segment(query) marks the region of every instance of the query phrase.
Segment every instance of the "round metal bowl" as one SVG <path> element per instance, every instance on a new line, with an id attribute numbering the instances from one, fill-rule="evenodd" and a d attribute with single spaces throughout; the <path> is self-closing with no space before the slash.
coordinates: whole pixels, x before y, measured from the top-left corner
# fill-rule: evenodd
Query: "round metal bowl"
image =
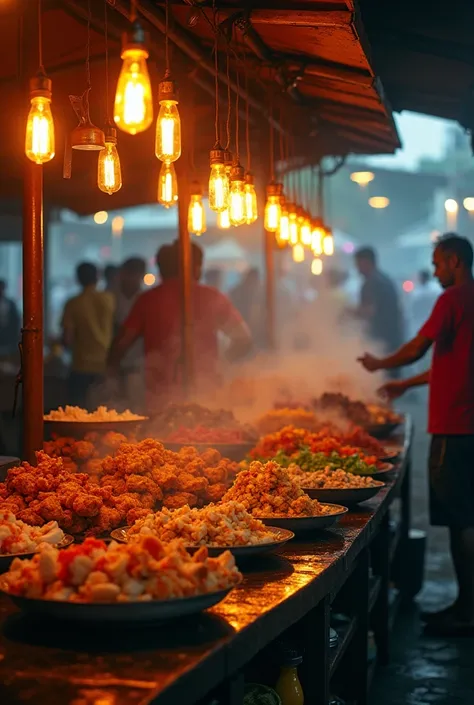
<path id="1" fill-rule="evenodd" d="M 226 551 L 230 551 L 235 558 L 246 558 L 274 551 L 295 537 L 293 531 L 272 526 L 267 526 L 268 530 L 274 535 L 274 540 L 271 542 L 260 543 L 247 546 L 207 546 L 209 556 L 216 556 Z M 128 543 L 127 527 L 122 527 L 111 531 L 111 538 L 123 543 Z M 189 553 L 193 553 L 198 550 L 202 546 L 185 546 Z"/>
<path id="2" fill-rule="evenodd" d="M 146 421 L 148 417 L 142 417 L 139 419 L 130 420 L 102 421 L 92 421 L 44 420 L 44 424 L 48 435 L 56 434 L 62 437 L 71 437 L 77 439 L 83 439 L 87 433 L 106 433 L 110 431 L 127 434 L 135 431 Z"/>
<path id="3" fill-rule="evenodd" d="M 336 524 L 340 517 L 347 513 L 348 508 L 344 506 L 333 504 L 325 504 L 326 507 L 330 507 L 333 513 L 315 516 L 297 517 L 258 517 L 262 522 L 268 526 L 274 526 L 294 532 L 294 534 L 315 530 L 326 529 Z"/>
<path id="4" fill-rule="evenodd" d="M 323 503 L 331 502 L 340 503 L 349 507 L 371 499 L 385 486 L 383 482 L 379 482 L 376 487 L 349 488 L 345 489 L 319 489 L 302 487 L 303 491 L 311 497 Z"/>
<path id="5" fill-rule="evenodd" d="M 29 553 L 7 554 L 0 554 L 0 574 L 6 572 L 15 558 L 30 559 L 34 556 L 36 552 L 27 552 Z M 74 542 L 74 537 L 65 533 L 64 537 L 59 544 L 55 544 L 55 547 L 59 549 L 64 548 L 70 545 Z"/>
<path id="6" fill-rule="evenodd" d="M 125 623 L 159 621 L 163 621 L 191 615 L 212 607 L 224 599 L 233 587 L 215 592 L 191 597 L 167 600 L 155 600 L 138 602 L 97 603 L 85 603 L 40 599 L 32 599 L 20 596 L 12 595 L 4 589 L 0 580 L 0 592 L 8 596 L 24 613 L 44 618 L 50 618 L 69 622 L 106 623 Z"/>
<path id="7" fill-rule="evenodd" d="M 369 424 L 366 426 L 364 426 L 364 430 L 372 436 L 378 439 L 386 439 L 392 434 L 394 430 L 398 428 L 402 422 L 401 420 L 397 421 L 393 421 L 379 424 Z"/>

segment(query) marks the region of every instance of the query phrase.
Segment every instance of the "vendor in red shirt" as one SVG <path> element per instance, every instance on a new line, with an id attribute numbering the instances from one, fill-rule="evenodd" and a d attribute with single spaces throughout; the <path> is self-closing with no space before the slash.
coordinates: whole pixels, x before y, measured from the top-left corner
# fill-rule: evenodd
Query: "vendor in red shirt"
<path id="1" fill-rule="evenodd" d="M 431 369 L 415 377 L 387 384 L 381 389 L 391 398 L 397 397 L 410 388 L 429 383 L 429 432 L 432 436 L 429 463 L 431 524 L 449 527 L 451 552 L 459 590 L 456 602 L 442 612 L 422 614 L 431 633 L 449 635 L 474 633 L 474 309 L 473 248 L 468 240 L 455 234 L 449 233 L 438 240 L 433 256 L 434 273 L 445 291 L 438 299 L 429 318 L 416 337 L 393 354 L 380 359 L 367 354 L 360 360 L 368 371 L 397 368 L 416 362 L 434 345 Z"/>
<path id="2" fill-rule="evenodd" d="M 157 264 L 162 280 L 159 285 L 143 293 L 137 300 L 114 340 L 109 355 L 109 363 L 112 368 L 117 367 L 123 356 L 138 338 L 143 338 L 145 358 L 145 378 L 147 394 L 147 406 L 149 414 L 162 407 L 166 402 L 179 400 L 182 395 L 182 327 L 181 290 L 179 278 L 179 253 L 177 241 L 171 245 L 164 245 L 157 253 Z M 193 284 L 192 291 L 195 382 L 195 391 L 209 391 L 220 382 L 219 332 L 227 339 L 226 359 L 234 360 L 247 354 L 251 347 L 251 338 L 249 330 L 238 312 L 224 295 L 216 289 L 199 283 L 203 262 L 203 251 L 193 242 L 192 247 Z"/>

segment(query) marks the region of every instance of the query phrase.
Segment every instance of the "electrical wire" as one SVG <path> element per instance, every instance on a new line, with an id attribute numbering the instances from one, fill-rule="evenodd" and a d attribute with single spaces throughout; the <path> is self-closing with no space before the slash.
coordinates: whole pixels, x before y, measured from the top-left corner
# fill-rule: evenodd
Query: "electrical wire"
<path id="1" fill-rule="evenodd" d="M 91 34 L 91 0 L 88 0 L 88 7 L 87 30 L 86 58 L 86 71 L 87 87 L 90 88 L 91 86 L 90 58 Z"/>
<path id="2" fill-rule="evenodd" d="M 106 122 L 109 123 L 109 65 L 108 42 L 108 27 L 107 0 L 104 0 L 104 24 L 105 46 L 105 75 L 106 85 L 105 89 L 106 95 Z"/>
<path id="3" fill-rule="evenodd" d="M 273 113 L 273 97 L 272 95 L 270 103 L 269 115 L 270 119 L 270 143 L 269 147 L 270 155 L 270 173 L 271 181 L 274 182 L 274 136 Z"/>
<path id="4" fill-rule="evenodd" d="M 230 76 L 230 60 L 229 51 L 227 51 L 226 56 L 226 67 L 227 89 L 227 108 L 226 131 L 226 144 L 225 149 L 228 150 L 230 149 L 231 134 L 231 99 Z"/>
<path id="5" fill-rule="evenodd" d="M 169 0 L 166 0 L 165 5 L 165 75 L 168 77 L 170 73 L 169 64 Z"/>
<path id="6" fill-rule="evenodd" d="M 39 63 L 39 67 L 40 71 L 44 73 L 43 54 L 42 29 L 42 0 L 38 0 L 38 45 Z"/>
<path id="7" fill-rule="evenodd" d="M 237 89 L 236 94 L 235 115 L 235 119 L 236 123 L 235 128 L 235 157 L 237 161 L 239 161 L 240 147 L 239 143 L 240 141 L 239 131 L 240 125 L 239 113 L 240 91 L 240 75 L 237 67 L 236 72 L 236 79 Z"/>
<path id="8" fill-rule="evenodd" d="M 215 130 L 216 146 L 220 141 L 219 107 L 219 72 L 218 49 L 218 41 L 217 18 L 217 13 L 215 0 L 214 0 L 213 5 L 215 33 L 214 53 L 215 71 Z"/>
<path id="9" fill-rule="evenodd" d="M 251 159 L 250 136 L 250 128 L 249 109 L 248 86 L 248 73 L 246 63 L 245 66 L 245 79 L 246 101 L 246 141 L 247 163 L 247 171 L 251 172 Z"/>

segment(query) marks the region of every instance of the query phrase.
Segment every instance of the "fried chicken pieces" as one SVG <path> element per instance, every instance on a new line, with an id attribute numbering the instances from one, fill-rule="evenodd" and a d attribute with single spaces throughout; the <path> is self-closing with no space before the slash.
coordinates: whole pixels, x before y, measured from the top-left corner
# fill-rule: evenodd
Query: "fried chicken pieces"
<path id="1" fill-rule="evenodd" d="M 25 463 L 8 471 L 6 482 L 0 485 L 0 509 L 10 511 L 27 524 L 41 526 L 50 521 L 56 521 L 63 530 L 73 534 L 85 533 L 99 535 L 126 523 L 130 524 L 162 506 L 173 509 L 186 505 L 199 506 L 220 500 L 238 472 L 238 464 L 221 457 L 218 451 L 210 450 L 200 454 L 193 448 L 184 448 L 178 453 L 169 451 L 160 443 L 152 439 L 145 439 L 139 443 L 119 442 L 114 455 L 107 456 L 99 463 L 89 455 L 89 461 L 94 460 L 97 473 L 95 479 L 86 474 L 71 471 L 66 458 L 50 456 L 43 451 L 37 454 L 37 468 Z M 79 445 L 78 453 L 82 453 L 86 445 Z"/>

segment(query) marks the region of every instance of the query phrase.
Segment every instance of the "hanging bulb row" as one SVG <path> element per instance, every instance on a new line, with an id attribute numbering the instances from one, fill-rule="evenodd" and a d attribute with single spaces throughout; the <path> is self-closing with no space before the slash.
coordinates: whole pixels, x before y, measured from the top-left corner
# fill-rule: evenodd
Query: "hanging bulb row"
<path id="1" fill-rule="evenodd" d="M 219 228 L 225 229 L 255 222 L 258 218 L 257 197 L 252 173 L 244 170 L 238 159 L 234 159 L 232 153 L 222 148 L 218 142 L 210 153 L 209 202 L 209 207 L 217 213 L 217 223 Z"/>

